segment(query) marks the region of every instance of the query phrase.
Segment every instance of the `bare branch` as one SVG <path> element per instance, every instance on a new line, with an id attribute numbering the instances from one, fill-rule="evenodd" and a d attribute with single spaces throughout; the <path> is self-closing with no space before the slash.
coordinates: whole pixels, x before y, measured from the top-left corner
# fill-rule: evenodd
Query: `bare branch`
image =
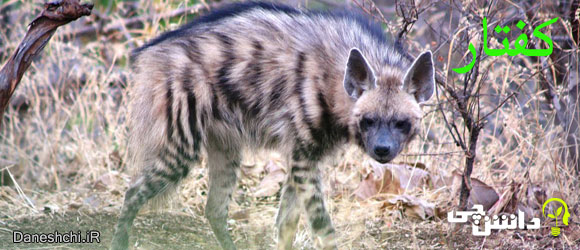
<path id="1" fill-rule="evenodd" d="M 33 58 L 37 56 L 44 48 L 58 27 L 66 24 L 83 16 L 90 15 L 93 5 L 89 3 L 81 5 L 79 0 L 63 0 L 61 1 L 51 2 L 45 3 L 43 12 L 31 22 L 29 30 L 13 55 L 4 66 L 0 72 L 0 125 L 3 114 L 9 102 L 9 100 L 20 81 L 24 73 L 28 68 L 32 62 Z"/>

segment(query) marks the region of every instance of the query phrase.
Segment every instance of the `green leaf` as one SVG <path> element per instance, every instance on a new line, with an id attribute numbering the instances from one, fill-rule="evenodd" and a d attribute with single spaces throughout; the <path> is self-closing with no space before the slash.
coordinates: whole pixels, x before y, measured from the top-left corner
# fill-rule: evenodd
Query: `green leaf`
<path id="1" fill-rule="evenodd" d="M 556 219 L 556 218 L 557 217 L 552 214 L 548 214 L 548 217 Z"/>
<path id="2" fill-rule="evenodd" d="M 556 211 L 556 216 L 559 216 L 560 215 L 562 211 L 562 207 L 559 207 Z"/>

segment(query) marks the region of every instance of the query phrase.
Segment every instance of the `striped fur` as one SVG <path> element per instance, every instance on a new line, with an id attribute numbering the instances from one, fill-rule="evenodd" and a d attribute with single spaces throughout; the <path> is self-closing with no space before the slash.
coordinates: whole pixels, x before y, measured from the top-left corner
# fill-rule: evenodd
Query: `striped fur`
<path id="1" fill-rule="evenodd" d="M 138 210 L 151 198 L 178 184 L 199 161 L 203 149 L 207 154 L 210 183 L 206 214 L 216 237 L 223 249 L 236 249 L 226 227 L 228 206 L 236 181 L 242 147 L 276 149 L 288 156 L 289 173 L 282 194 L 277 220 L 279 249 L 291 249 L 300 211 L 304 211 L 314 234 L 319 238 L 323 249 L 336 249 L 335 233 L 325 207 L 318 164 L 322 158 L 330 154 L 339 146 L 352 140 L 379 161 L 390 161 L 417 131 L 422 114 L 418 103 L 428 100 L 433 91 L 433 66 L 430 52 L 424 53 L 412 65 L 405 61 L 384 36 L 380 27 L 360 16 L 338 12 L 321 12 L 300 10 L 268 3 L 239 3 L 211 13 L 177 30 L 165 34 L 136 50 L 133 55 L 134 76 L 131 90 L 130 135 L 130 152 L 132 163 L 139 170 L 126 196 L 112 244 L 112 249 L 126 249 L 131 226 Z"/>

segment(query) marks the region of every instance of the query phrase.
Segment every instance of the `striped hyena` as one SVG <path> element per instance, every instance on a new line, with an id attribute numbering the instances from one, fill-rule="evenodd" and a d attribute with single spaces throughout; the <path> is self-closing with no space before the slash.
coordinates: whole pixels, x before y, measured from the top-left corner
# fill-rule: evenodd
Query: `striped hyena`
<path id="1" fill-rule="evenodd" d="M 424 52 L 413 62 L 405 61 L 399 49 L 392 46 L 378 25 L 358 15 L 345 12 L 315 12 L 267 3 L 238 3 L 210 13 L 179 29 L 164 34 L 135 51 L 132 58 L 134 71 L 130 110 L 130 162 L 140 169 L 126 195 L 112 244 L 112 249 L 127 249 L 128 234 L 138 210 L 150 199 L 177 185 L 200 160 L 202 149 L 206 152 L 209 175 L 209 191 L 205 212 L 215 236 L 223 249 L 236 249 L 227 229 L 228 204 L 236 183 L 242 147 L 277 149 L 288 157 L 288 176 L 283 188 L 277 218 L 278 248 L 291 249 L 301 210 L 305 212 L 313 233 L 320 238 L 323 248 L 336 248 L 335 232 L 324 203 L 318 163 L 340 145 L 352 140 L 372 158 L 383 163 L 391 161 L 418 131 L 422 114 L 419 104 L 430 99 L 434 90 L 434 70 L 431 51 Z"/>

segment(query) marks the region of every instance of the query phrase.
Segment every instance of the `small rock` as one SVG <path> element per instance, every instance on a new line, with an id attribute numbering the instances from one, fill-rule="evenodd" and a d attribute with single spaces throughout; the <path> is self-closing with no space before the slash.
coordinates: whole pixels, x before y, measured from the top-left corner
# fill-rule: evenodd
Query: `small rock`
<path id="1" fill-rule="evenodd" d="M 43 212 L 48 214 L 57 212 L 59 209 L 60 208 L 56 205 L 52 204 L 46 204 L 43 209 Z"/>
<path id="2" fill-rule="evenodd" d="M 74 210 L 78 210 L 81 206 L 82 208 L 82 204 L 74 202 L 75 203 L 70 203 L 68 206 L 69 209 Z"/>

